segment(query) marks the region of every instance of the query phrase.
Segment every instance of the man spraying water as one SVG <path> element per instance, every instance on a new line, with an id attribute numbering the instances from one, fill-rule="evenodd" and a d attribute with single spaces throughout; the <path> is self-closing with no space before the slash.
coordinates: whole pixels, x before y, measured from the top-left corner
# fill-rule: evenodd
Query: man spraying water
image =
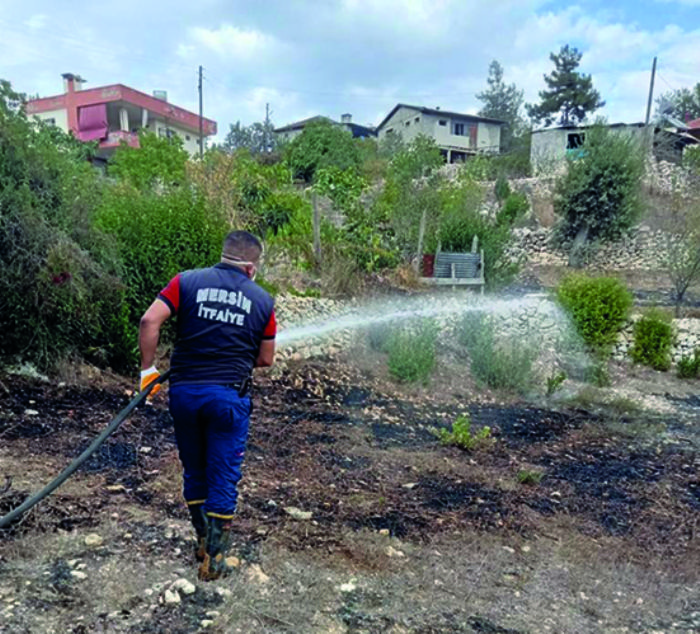
<path id="1" fill-rule="evenodd" d="M 251 404 L 249 392 L 253 367 L 270 367 L 274 361 L 276 326 L 273 298 L 253 281 L 262 250 L 260 241 L 248 232 L 234 230 L 224 241 L 221 262 L 213 267 L 183 272 L 173 278 L 141 318 L 139 340 L 141 355 L 141 391 L 160 375 L 154 364 L 160 328 L 171 315 L 177 315 L 177 337 L 171 363 L 170 411 L 174 421 L 178 449 L 184 472 L 184 495 L 198 539 L 196 558 L 200 562 L 199 579 L 213 580 L 230 573 L 225 557 L 230 543 L 231 522 L 237 506 L 237 490 L 248 432 Z"/>

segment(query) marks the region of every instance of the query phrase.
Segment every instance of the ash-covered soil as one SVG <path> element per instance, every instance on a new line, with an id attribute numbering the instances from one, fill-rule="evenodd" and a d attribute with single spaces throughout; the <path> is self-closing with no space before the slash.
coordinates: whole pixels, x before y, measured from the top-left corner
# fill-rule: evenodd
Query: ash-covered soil
<path id="1" fill-rule="evenodd" d="M 196 586 L 196 591 L 168 604 L 164 593 L 175 578 L 195 579 L 186 511 L 179 497 L 180 478 L 171 424 L 164 396 L 138 410 L 66 485 L 10 529 L 0 532 L 0 631 L 235 632 L 598 632 L 693 631 L 700 626 L 698 571 L 699 458 L 687 444 L 636 438 L 617 425 L 608 429 L 604 415 L 515 402 L 503 403 L 405 398 L 342 364 L 304 363 L 275 378 L 259 378 L 232 553 L 241 561 L 235 580 Z M 5 376 L 0 394 L 0 475 L 8 478 L 0 491 L 0 513 L 8 512 L 73 459 L 131 398 L 123 389 L 67 388 Z M 440 445 L 431 429 L 445 427 L 468 411 L 475 430 L 489 425 L 496 440 L 491 447 L 471 452 Z M 128 572 L 130 579 L 111 592 L 109 578 Z M 542 474 L 540 482 L 520 483 L 522 472 Z M 312 514 L 309 520 L 294 519 L 290 506 Z M 86 547 L 86 536 L 99 534 L 101 544 Z M 554 583 L 563 568 L 576 579 Z M 660 581 L 657 593 L 646 586 L 650 577 Z M 622 593 L 615 604 L 614 583 Z M 236 597 L 216 588 L 237 590 Z"/>

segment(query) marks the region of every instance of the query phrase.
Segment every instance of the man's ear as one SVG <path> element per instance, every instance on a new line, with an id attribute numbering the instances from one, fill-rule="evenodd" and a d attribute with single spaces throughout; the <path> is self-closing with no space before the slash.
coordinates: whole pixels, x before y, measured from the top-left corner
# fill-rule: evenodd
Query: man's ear
<path id="1" fill-rule="evenodd" d="M 250 278 L 248 279 L 254 280 L 256 276 L 257 270 L 256 266 L 253 264 L 251 264 L 245 267 L 245 269 L 246 275 Z"/>

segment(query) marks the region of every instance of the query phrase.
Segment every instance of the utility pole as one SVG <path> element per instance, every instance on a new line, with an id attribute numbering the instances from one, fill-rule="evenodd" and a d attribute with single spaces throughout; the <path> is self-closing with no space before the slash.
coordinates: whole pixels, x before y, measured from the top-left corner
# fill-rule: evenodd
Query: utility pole
<path id="1" fill-rule="evenodd" d="M 267 154 L 270 150 L 270 139 L 268 138 L 270 122 L 270 118 L 269 101 L 266 105 L 266 111 L 264 127 L 264 150 Z"/>
<path id="2" fill-rule="evenodd" d="M 656 69 L 657 63 L 657 56 L 653 60 L 650 83 L 646 115 L 645 121 L 645 125 L 648 126 L 650 121 L 651 110 L 653 97 L 655 78 Z"/>
<path id="3" fill-rule="evenodd" d="M 198 83 L 199 101 L 199 148 L 200 158 L 203 158 L 204 149 L 203 126 L 203 68 L 201 64 L 199 67 L 199 79 Z"/>
<path id="4" fill-rule="evenodd" d="M 645 132 L 647 136 L 647 145 L 650 159 L 653 157 L 654 130 L 649 128 L 654 87 L 657 62 L 657 57 L 654 57 L 652 67 L 646 115 L 645 120 Z"/>

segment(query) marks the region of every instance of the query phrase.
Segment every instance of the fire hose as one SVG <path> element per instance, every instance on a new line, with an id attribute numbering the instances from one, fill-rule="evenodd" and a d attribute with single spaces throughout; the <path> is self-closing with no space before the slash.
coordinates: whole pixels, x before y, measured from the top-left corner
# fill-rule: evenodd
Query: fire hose
<path id="1" fill-rule="evenodd" d="M 129 403 L 75 460 L 70 463 L 57 477 L 38 492 L 25 500 L 22 504 L 4 516 L 0 518 L 0 529 L 8 526 L 27 511 L 53 492 L 67 480 L 105 441 L 110 435 L 114 433 L 129 416 L 147 397 L 156 385 L 163 383 L 169 378 L 170 369 L 162 374 L 142 391 L 137 394 Z"/>

